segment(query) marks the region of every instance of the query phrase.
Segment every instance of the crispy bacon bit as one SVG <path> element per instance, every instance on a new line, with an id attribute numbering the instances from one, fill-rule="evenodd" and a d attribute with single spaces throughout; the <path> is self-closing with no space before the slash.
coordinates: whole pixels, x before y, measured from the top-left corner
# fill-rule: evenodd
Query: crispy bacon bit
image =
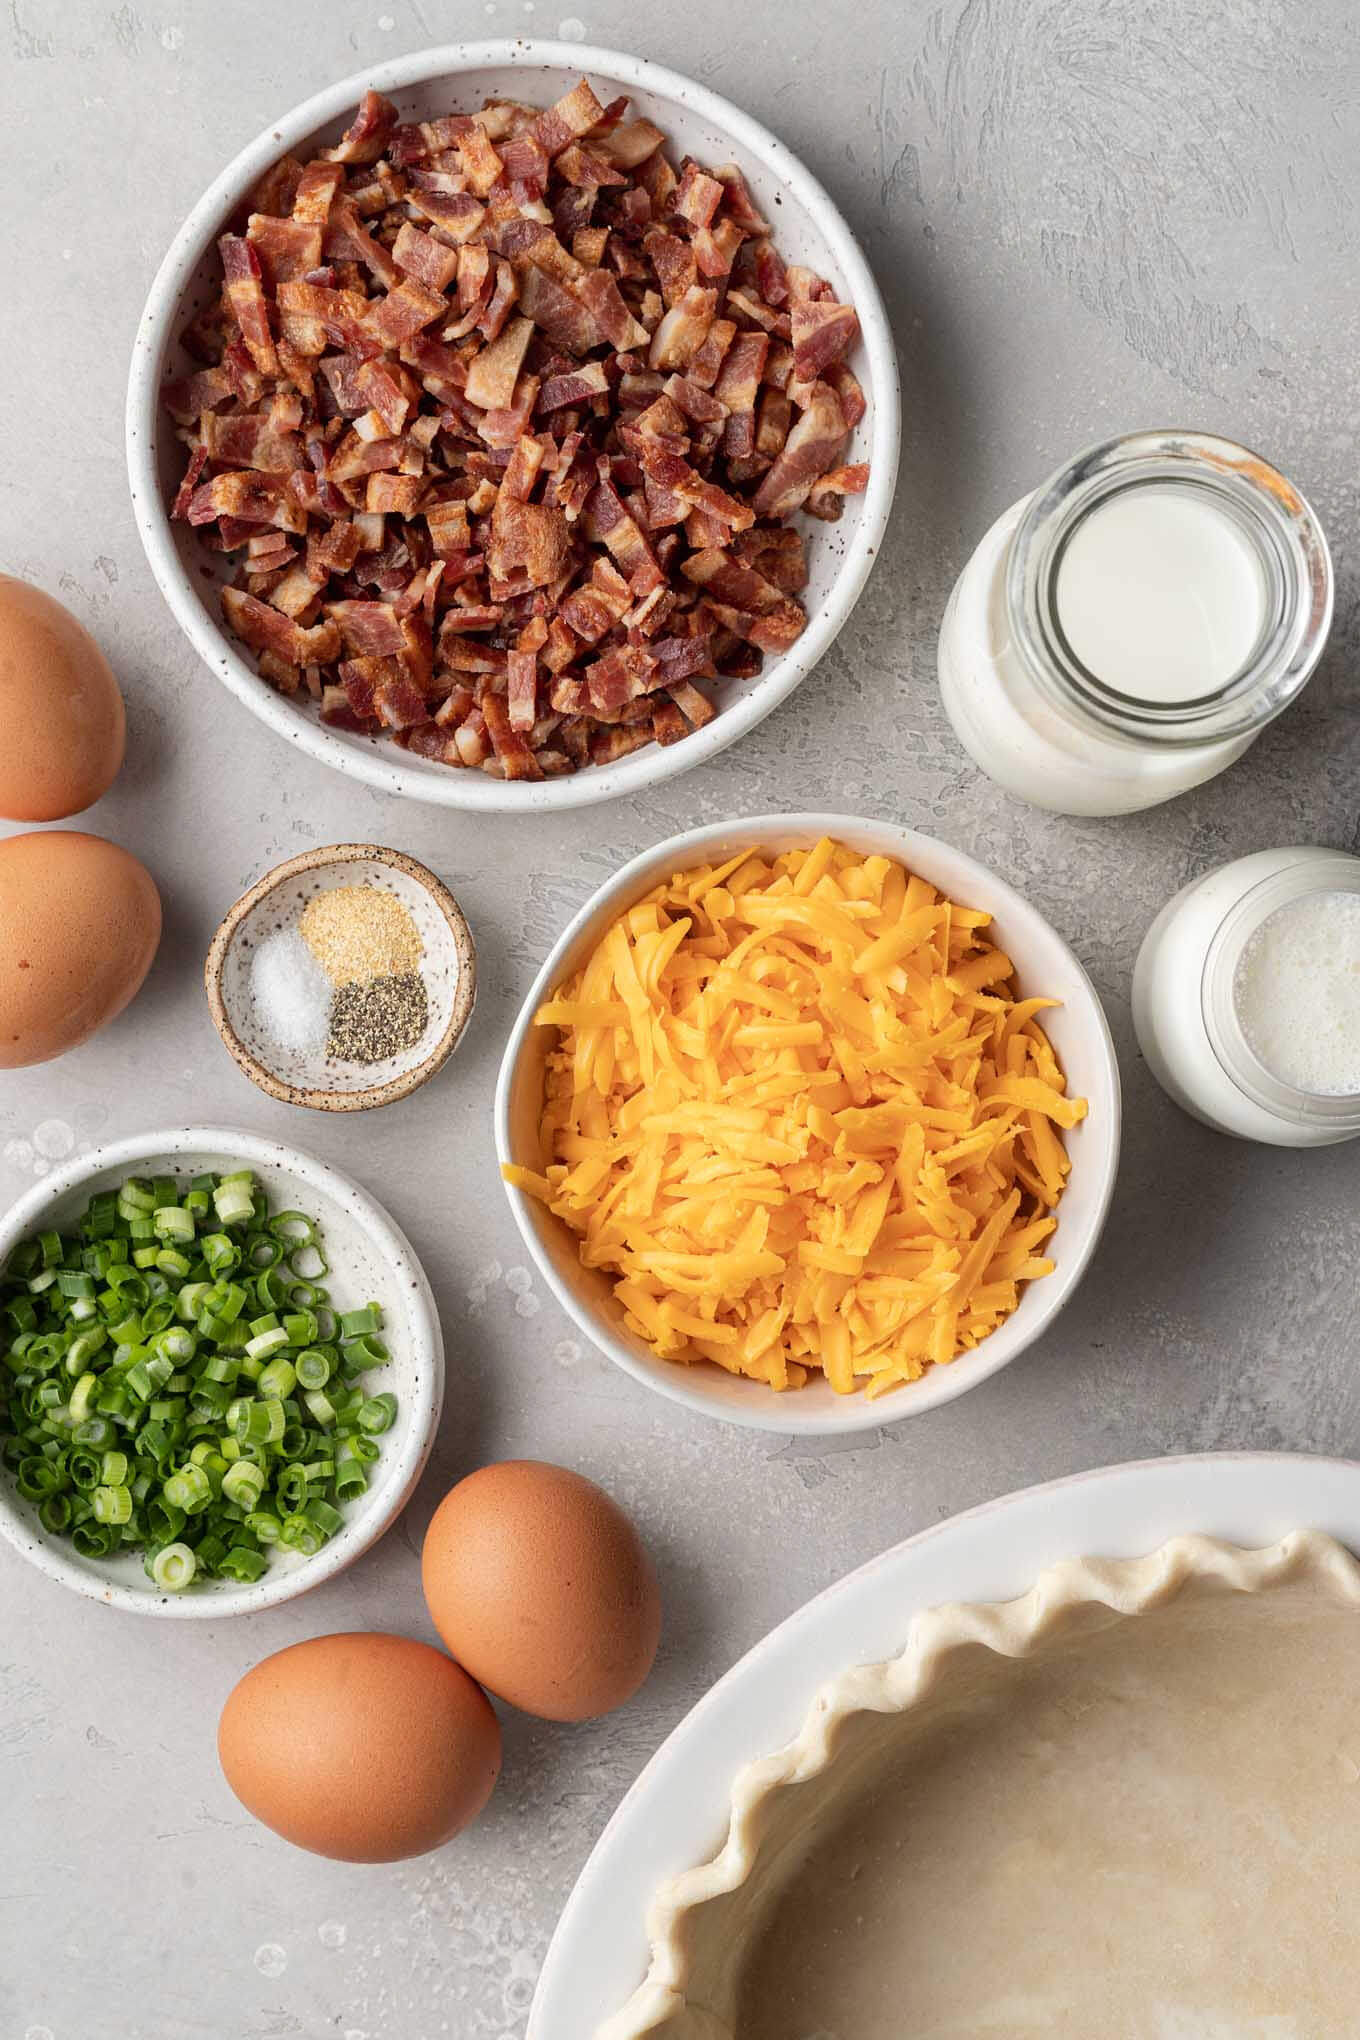
<path id="1" fill-rule="evenodd" d="M 373 164 L 380 158 L 397 122 L 397 109 L 377 92 L 370 90 L 363 97 L 353 122 L 336 148 L 326 152 L 326 160 L 341 165 Z"/>
<path id="2" fill-rule="evenodd" d="M 785 266 L 738 170 L 666 159 L 661 132 L 618 100 L 604 107 L 584 78 L 547 110 L 508 102 L 401 126 L 391 103 L 370 91 L 339 146 L 305 163 L 288 156 L 255 186 L 244 231 L 221 237 L 222 290 L 183 336 L 196 365 L 164 386 L 188 462 L 171 507 L 237 568 L 222 597 L 227 624 L 280 692 L 318 703 L 323 722 L 370 737 L 383 732 L 432 764 L 531 781 L 681 741 L 718 712 L 703 683 L 741 681 L 787 650 L 806 626 L 807 547 L 789 517 L 834 518 L 869 479 L 845 445 L 866 414 L 866 397 L 846 359 L 859 336 L 855 311 L 806 265 Z"/>
<path id="3" fill-rule="evenodd" d="M 256 368 L 262 376 L 270 377 L 279 374 L 279 363 L 270 326 L 268 308 L 264 294 L 262 266 L 257 252 L 249 241 L 238 236 L 224 235 L 219 240 L 226 290 L 226 301 Z"/>
<path id="4" fill-rule="evenodd" d="M 819 381 L 814 388 L 812 399 L 791 430 L 784 447 L 758 489 L 754 499 L 755 510 L 763 516 L 783 518 L 802 506 L 816 481 L 843 447 L 847 433 L 839 401 L 832 386 Z"/>
<path id="5" fill-rule="evenodd" d="M 282 613 L 248 592 L 229 587 L 222 591 L 224 612 L 235 634 L 256 651 L 271 651 L 291 665 L 327 664 L 336 659 L 341 649 L 341 637 L 337 626 L 329 621 L 310 629 L 303 629 Z"/>
<path id="6" fill-rule="evenodd" d="M 533 324 L 530 318 L 518 317 L 510 322 L 499 336 L 477 354 L 468 373 L 464 391 L 469 402 L 485 409 L 505 408 L 511 403 L 517 380 L 533 335 Z"/>
<path id="7" fill-rule="evenodd" d="M 853 307 L 833 300 L 818 302 L 795 299 L 791 308 L 791 328 L 795 373 L 801 380 L 814 381 L 845 353 L 858 335 L 859 323 Z"/>

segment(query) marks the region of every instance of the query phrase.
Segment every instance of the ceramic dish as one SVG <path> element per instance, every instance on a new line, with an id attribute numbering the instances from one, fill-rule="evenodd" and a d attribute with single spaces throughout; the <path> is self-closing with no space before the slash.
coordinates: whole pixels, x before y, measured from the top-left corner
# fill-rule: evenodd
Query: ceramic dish
<path id="1" fill-rule="evenodd" d="M 1043 1020 L 1073 1092 L 1089 1099 L 1088 1117 L 1066 1137 L 1072 1171 L 1057 1210 L 1053 1273 L 1027 1286 L 1013 1315 L 970 1352 L 879 1398 L 839 1395 L 822 1380 L 782 1393 L 707 1365 L 685 1366 L 662 1359 L 626 1328 L 606 1273 L 581 1267 L 575 1236 L 537 1201 L 510 1187 L 507 1192 L 524 1238 L 556 1298 L 600 1349 L 635 1378 L 687 1407 L 746 1426 L 789 1434 L 849 1433 L 881 1427 L 945 1403 L 997 1372 L 1049 1327 L 1079 1282 L 1097 1243 L 1113 1190 L 1120 1142 L 1120 1084 L 1113 1044 L 1097 994 L 1073 952 L 1037 911 L 1000 878 L 961 852 L 916 831 L 830 813 L 763 817 L 718 824 L 677 836 L 636 858 L 595 893 L 565 930 L 533 984 L 508 1039 L 495 1102 L 499 1160 L 541 1168 L 538 1131 L 548 1031 L 534 1027 L 534 1014 L 551 990 L 571 975 L 620 911 L 669 874 L 752 845 L 782 850 L 830 836 L 861 852 L 893 857 L 953 898 L 994 912 L 996 938 L 1015 961 L 1021 994 L 1044 994 L 1062 1001 Z"/>
<path id="2" fill-rule="evenodd" d="M 567 808 L 632 794 L 702 763 L 752 728 L 805 677 L 830 645 L 856 601 L 884 536 L 895 484 L 900 436 L 898 374 L 891 334 L 878 288 L 849 228 L 821 186 L 787 149 L 755 121 L 698 83 L 629 55 L 574 45 L 516 40 L 454 45 L 407 55 L 329 87 L 264 130 L 219 177 L 189 214 L 154 280 L 134 348 L 127 408 L 127 451 L 135 517 L 153 573 L 182 629 L 207 665 L 251 712 L 310 755 L 385 790 L 455 808 L 517 811 Z M 850 359 L 869 403 L 845 458 L 871 464 L 868 491 L 850 499 L 839 523 L 818 525 L 809 548 L 808 625 L 792 649 L 751 682 L 723 682 L 717 696 L 722 710 L 711 723 L 671 747 L 649 746 L 617 763 L 535 783 L 500 781 L 477 770 L 451 769 L 403 751 L 388 739 L 369 739 L 330 728 L 265 683 L 221 624 L 212 576 L 220 562 L 185 523 L 171 525 L 167 508 L 180 478 L 181 449 L 158 398 L 163 379 L 180 367 L 178 336 L 192 313 L 215 291 L 216 240 L 262 172 L 287 151 L 327 145 L 339 137 L 363 91 L 371 86 L 392 98 L 407 121 L 479 106 L 490 96 L 505 95 L 551 103 L 584 73 L 607 98 L 622 93 L 668 134 L 675 154 L 739 163 L 756 200 L 778 220 L 779 246 L 787 259 L 814 267 L 857 309 L 863 335 Z"/>
<path id="3" fill-rule="evenodd" d="M 328 1111 L 363 1110 L 392 1102 L 413 1093 L 442 1067 L 455 1048 L 472 1013 L 476 994 L 476 956 L 470 929 L 452 893 L 433 873 L 404 853 L 365 844 L 344 844 L 305 852 L 270 871 L 235 903 L 217 930 L 205 964 L 205 983 L 213 1022 L 237 1065 L 260 1089 L 281 1102 Z M 368 1065 L 335 1060 L 322 1049 L 294 1051 L 277 1042 L 255 1000 L 251 968 L 258 946 L 279 930 L 294 926 L 309 901 L 327 888 L 373 885 L 390 892 L 407 908 L 423 944 L 420 973 L 428 998 L 428 1018 L 420 1039 L 401 1054 Z"/>
<path id="4" fill-rule="evenodd" d="M 1008 1497 L 934 1527 L 852 1573 L 776 1629 L 703 1698 L 652 1759 L 613 1816 L 572 1893 L 544 1962 L 526 2040 L 594 2040 L 621 2012 L 648 1968 L 648 1906 L 661 1886 L 712 1858 L 728 1830 L 733 1782 L 749 1765 L 770 1758 L 799 1735 L 816 1694 L 855 1666 L 875 1665 L 900 1653 L 915 1615 L 944 1603 L 1004 1601 L 1025 1593 L 1046 1570 L 1084 1552 L 1115 1560 L 1140 1558 L 1173 1538 L 1203 1535 L 1252 1549 L 1273 1543 L 1302 1525 L 1318 1528 L 1351 1549 L 1360 1548 L 1360 1465 L 1295 1455 L 1230 1454 L 1170 1459 L 1084 1474 Z"/>
<path id="5" fill-rule="evenodd" d="M 50 1579 L 106 1605 L 151 1616 L 214 1620 L 284 1603 L 336 1576 L 370 1547 L 395 1521 L 415 1487 L 432 1445 L 442 1405 L 444 1362 L 439 1320 L 426 1277 L 408 1242 L 384 1208 L 352 1180 L 312 1156 L 255 1135 L 223 1128 L 157 1130 L 93 1150 L 54 1171 L 13 1206 L 0 1223 L 0 1263 L 20 1240 L 45 1227 L 60 1227 L 77 1219 L 94 1192 L 115 1187 L 131 1173 L 188 1175 L 245 1166 L 254 1171 L 276 1205 L 304 1210 L 318 1222 L 332 1268 L 325 1281 L 337 1309 L 355 1308 L 374 1298 L 383 1303 L 389 1362 L 366 1379 L 398 1397 L 398 1420 L 385 1437 L 368 1491 L 345 1510 L 345 1524 L 315 1557 L 279 1551 L 258 1583 L 207 1582 L 179 1595 L 166 1595 L 146 1577 L 140 1552 L 101 1561 L 82 1559 L 67 1540 L 49 1535 L 0 1469 L 0 1535 Z"/>

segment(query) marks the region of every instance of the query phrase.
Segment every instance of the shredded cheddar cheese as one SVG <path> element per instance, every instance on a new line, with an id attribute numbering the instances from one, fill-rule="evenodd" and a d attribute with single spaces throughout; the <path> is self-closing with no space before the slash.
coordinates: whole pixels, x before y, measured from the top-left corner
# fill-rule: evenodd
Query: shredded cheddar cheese
<path id="1" fill-rule="evenodd" d="M 559 1030 L 547 1067 L 542 1173 L 509 1165 L 507 1179 L 542 1200 L 579 1235 L 582 1263 L 610 1271 L 629 1327 L 665 1359 L 710 1362 L 785 1390 L 821 1371 L 837 1392 L 877 1395 L 978 1344 L 1016 1308 L 1023 1285 L 1053 1270 L 1043 1250 L 1070 1165 L 1061 1134 L 1084 1118 L 1036 1016 L 1054 1000 L 1015 996 L 1012 961 L 987 939 L 988 913 L 953 902 L 895 862 L 826 841 L 773 857 L 752 851 L 674 876 L 617 919 L 577 975 L 538 1011 L 538 1024 Z"/>

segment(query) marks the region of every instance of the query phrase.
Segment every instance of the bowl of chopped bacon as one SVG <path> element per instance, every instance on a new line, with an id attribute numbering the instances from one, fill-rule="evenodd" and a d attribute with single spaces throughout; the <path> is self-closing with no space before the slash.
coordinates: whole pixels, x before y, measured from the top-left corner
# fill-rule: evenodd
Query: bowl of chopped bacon
<path id="1" fill-rule="evenodd" d="M 547 43 L 499 42 L 418 52 L 321 93 L 257 137 L 195 206 L 156 276 L 134 350 L 127 419 L 130 478 L 139 530 L 158 584 L 199 655 L 253 713 L 309 754 L 380 788 L 446 806 L 501 810 L 572 806 L 628 794 L 703 761 L 756 724 L 812 669 L 846 619 L 880 547 L 895 484 L 900 428 L 896 359 L 881 297 L 851 232 L 818 182 L 770 133 L 706 89 L 632 56 Z"/>

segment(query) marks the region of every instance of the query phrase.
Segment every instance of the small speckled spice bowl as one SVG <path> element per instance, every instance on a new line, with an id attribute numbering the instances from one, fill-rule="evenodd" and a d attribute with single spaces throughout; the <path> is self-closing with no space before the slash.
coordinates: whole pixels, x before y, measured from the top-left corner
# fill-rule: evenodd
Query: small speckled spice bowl
<path id="1" fill-rule="evenodd" d="M 237 1065 L 258 1087 L 280 1102 L 326 1111 L 368 1110 L 406 1097 L 435 1075 L 452 1053 L 472 1013 L 476 994 L 476 953 L 469 925 L 451 892 L 431 871 L 404 853 L 370 844 L 342 844 L 306 851 L 271 870 L 238 900 L 220 924 L 205 962 L 205 984 L 213 1022 Z M 368 1064 L 335 1059 L 323 1047 L 298 1051 L 274 1038 L 254 996 L 252 963 L 261 944 L 278 931 L 295 925 L 311 900 L 326 889 L 375 885 L 393 895 L 408 911 L 423 945 L 420 968 L 428 1003 L 428 1018 L 419 1039 L 402 1053 Z"/>
<path id="2" fill-rule="evenodd" d="M 335 1577 L 375 1543 L 400 1515 L 423 1472 L 438 1426 L 443 1400 L 444 1354 L 438 1315 L 426 1276 L 409 1242 L 386 1210 L 357 1183 L 313 1156 L 251 1133 L 214 1127 L 152 1130 L 77 1156 L 42 1180 L 0 1219 L 0 1264 L 24 1238 L 46 1228 L 71 1229 L 94 1194 L 118 1187 L 129 1175 L 167 1174 L 183 1180 L 202 1173 L 252 1169 L 274 1208 L 303 1210 L 318 1226 L 330 1266 L 324 1280 L 334 1307 L 345 1311 L 375 1299 L 382 1305 L 389 1361 L 362 1377 L 369 1392 L 389 1390 L 397 1397 L 397 1421 L 382 1440 L 366 1492 L 345 1508 L 343 1525 L 314 1556 L 278 1549 L 258 1582 L 205 1581 L 180 1594 L 166 1594 L 145 1575 L 141 1551 L 126 1551 L 101 1560 L 83 1557 L 68 1540 L 45 1531 L 33 1506 L 18 1495 L 12 1476 L 0 1468 L 0 1537 L 48 1578 L 108 1606 L 157 1617 L 215 1620 L 282 1604 Z"/>

